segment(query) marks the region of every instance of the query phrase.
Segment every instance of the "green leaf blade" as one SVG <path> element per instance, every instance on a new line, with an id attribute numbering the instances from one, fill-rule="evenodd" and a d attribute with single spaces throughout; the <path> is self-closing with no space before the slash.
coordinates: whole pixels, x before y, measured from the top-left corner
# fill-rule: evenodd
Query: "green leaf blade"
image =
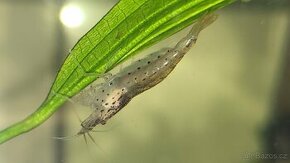
<path id="1" fill-rule="evenodd" d="M 98 77 L 89 77 L 85 76 L 82 67 L 87 71 L 102 74 L 107 72 L 115 67 L 119 63 L 127 59 L 141 50 L 152 45 L 157 42 L 175 33 L 191 24 L 199 17 L 207 12 L 211 12 L 227 5 L 236 0 L 133 0 L 121 0 L 118 4 L 113 7 L 108 14 L 87 33 L 81 38 L 73 48 L 61 68 L 55 80 L 48 97 L 43 103 L 35 112 L 25 119 L 15 124 L 0 132 L 0 144 L 22 133 L 29 131 L 41 124 L 53 114 L 66 100 L 54 94 L 53 92 L 61 93 L 70 97 L 76 94 Z M 79 64 L 83 65 L 80 68 Z"/>

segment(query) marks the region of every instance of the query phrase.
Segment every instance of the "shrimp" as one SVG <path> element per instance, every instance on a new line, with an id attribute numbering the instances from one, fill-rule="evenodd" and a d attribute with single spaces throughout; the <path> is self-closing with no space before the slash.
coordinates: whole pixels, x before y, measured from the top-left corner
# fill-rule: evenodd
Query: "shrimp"
<path id="1" fill-rule="evenodd" d="M 169 75 L 184 56 L 196 42 L 200 31 L 202 30 L 212 23 L 217 19 L 217 15 L 211 14 L 202 17 L 195 23 L 188 34 L 183 38 L 172 48 L 167 48 L 152 54 L 126 67 L 116 74 L 111 76 L 99 87 L 92 85 L 90 85 L 73 98 L 85 105 L 89 106 L 93 109 L 92 113 L 83 121 L 81 123 L 81 130 L 76 134 L 85 136 L 86 132 L 90 137 L 89 133 L 93 128 L 99 124 L 103 125 L 112 117 L 128 104 L 134 97 L 147 90 L 153 87 L 165 79 Z"/>

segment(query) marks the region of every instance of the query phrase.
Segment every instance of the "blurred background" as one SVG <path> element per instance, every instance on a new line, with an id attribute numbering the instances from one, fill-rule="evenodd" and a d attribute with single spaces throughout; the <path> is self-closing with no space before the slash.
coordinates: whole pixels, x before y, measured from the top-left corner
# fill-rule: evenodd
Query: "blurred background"
<path id="1" fill-rule="evenodd" d="M 134 163 L 138 162 L 167 163 L 241 163 L 245 162 L 280 163 L 290 163 L 290 42 L 290 0 L 243 0 L 218 11 L 219 20 L 202 32 L 197 44 L 183 60 L 166 80 L 152 89 L 138 96 L 104 126 L 97 127 L 101 132 L 92 133 L 97 145 L 89 141 L 87 146 L 82 137 L 66 140 L 57 140 L 52 137 L 75 135 L 80 128 L 80 123 L 71 108 L 76 109 L 81 118 L 85 118 L 89 113 L 91 109 L 68 103 L 41 126 L 0 146 L 0 163 L 90 163 L 94 162 L 109 163 Z M 60 66 L 69 51 L 80 37 L 102 18 L 102 17 L 118 0 L 72 1 L 66 0 L 0 0 L 0 130 L 24 118 L 37 109 L 45 98 Z M 133 60 L 166 46 L 173 45 L 188 32 L 188 28 L 137 55 Z M 280 159 L 263 159 L 261 154 L 282 154 Z"/>

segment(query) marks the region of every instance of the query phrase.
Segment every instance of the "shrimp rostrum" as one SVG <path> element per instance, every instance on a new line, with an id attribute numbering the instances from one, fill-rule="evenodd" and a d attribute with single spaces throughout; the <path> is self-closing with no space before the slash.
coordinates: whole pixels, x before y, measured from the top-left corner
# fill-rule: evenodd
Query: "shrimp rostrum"
<path id="1" fill-rule="evenodd" d="M 100 86 L 90 85 L 73 98 L 92 108 L 92 112 L 85 120 L 81 122 L 81 129 L 76 135 L 83 135 L 93 130 L 96 125 L 101 124 L 103 125 L 113 116 L 129 103 L 132 98 L 145 91 L 153 87 L 165 79 L 176 66 L 184 56 L 196 42 L 200 31 L 202 30 L 216 20 L 217 16 L 213 14 L 210 14 L 203 16 L 194 24 L 189 33 L 178 42 L 174 47 L 154 53 L 140 60 L 139 60 L 124 68 L 119 72 L 110 77 Z"/>

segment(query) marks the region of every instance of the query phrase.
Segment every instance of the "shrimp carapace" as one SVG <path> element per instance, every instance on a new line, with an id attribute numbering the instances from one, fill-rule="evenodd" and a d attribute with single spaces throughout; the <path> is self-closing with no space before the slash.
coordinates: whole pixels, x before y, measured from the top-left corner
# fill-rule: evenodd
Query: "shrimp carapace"
<path id="1" fill-rule="evenodd" d="M 205 28 L 216 20 L 217 16 L 213 14 L 207 14 L 209 15 L 202 16 L 193 26 L 187 35 L 183 38 L 172 48 L 167 48 L 154 53 L 142 59 L 137 61 L 126 67 L 119 72 L 113 75 L 100 86 L 96 87 L 90 85 L 74 97 L 84 104 L 92 108 L 93 110 L 91 114 L 81 123 L 82 128 L 77 135 L 85 134 L 93 129 L 98 124 L 104 124 L 113 116 L 129 103 L 132 98 L 141 93 L 153 87 L 165 79 L 195 43 L 201 30 Z"/>

